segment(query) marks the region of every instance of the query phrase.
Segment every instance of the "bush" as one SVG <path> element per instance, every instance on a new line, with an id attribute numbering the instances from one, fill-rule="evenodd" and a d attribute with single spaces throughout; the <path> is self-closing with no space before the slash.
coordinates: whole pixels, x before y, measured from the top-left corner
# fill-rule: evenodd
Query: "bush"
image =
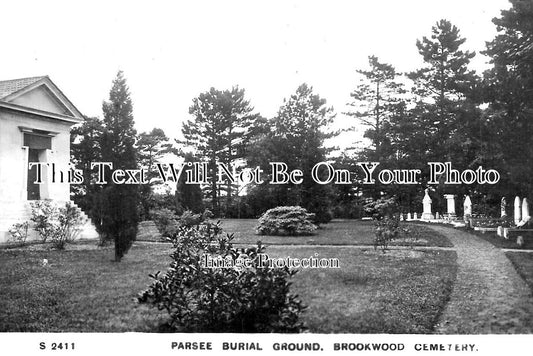
<path id="1" fill-rule="evenodd" d="M 179 222 L 180 226 L 192 227 L 200 224 L 206 219 L 204 215 L 205 214 L 195 214 L 191 211 L 189 210 L 185 210 L 181 216 L 180 215 Z"/>
<path id="2" fill-rule="evenodd" d="M 56 206 L 49 200 L 40 200 L 31 203 L 31 207 L 32 211 L 30 220 L 34 222 L 34 228 L 38 233 L 43 243 L 46 242 L 47 238 L 52 235 L 53 220 L 57 219 L 57 215 L 58 211 Z"/>
<path id="3" fill-rule="evenodd" d="M 202 214 L 195 214 L 189 210 L 184 211 L 179 217 L 171 210 L 164 208 L 150 211 L 150 218 L 153 220 L 162 236 L 171 238 L 175 236 L 181 226 L 185 226 L 190 227 L 199 225 L 207 219 L 212 218 L 212 214 L 209 210 L 205 210 Z"/>
<path id="4" fill-rule="evenodd" d="M 375 231 L 374 248 L 380 247 L 384 253 L 388 248 L 389 242 L 395 239 L 398 235 L 400 231 L 399 228 L 399 220 L 392 216 L 387 216 L 375 222 Z"/>
<path id="5" fill-rule="evenodd" d="M 28 234 L 29 222 L 26 221 L 26 222 L 14 224 L 9 230 L 9 232 L 13 240 L 24 245 L 26 241 Z"/>
<path id="6" fill-rule="evenodd" d="M 290 294 L 288 280 L 297 272 L 286 268 L 259 267 L 257 255 L 264 252 L 264 246 L 260 245 L 240 251 L 232 246 L 230 235 L 222 236 L 222 231 L 218 223 L 207 222 L 194 227 L 182 226 L 173 240 L 174 249 L 170 267 L 163 276 L 158 272 L 149 276 L 154 279 L 151 286 L 138 297 L 138 302 L 155 306 L 160 310 L 166 310 L 170 317 L 164 326 L 166 331 L 183 332 L 299 332 L 305 328 L 298 318 L 304 307 L 296 296 Z M 247 259 L 251 262 L 250 266 L 239 268 L 213 268 L 205 265 L 207 256 L 214 260 L 220 259 L 230 261 L 236 264 L 239 259 Z"/>
<path id="7" fill-rule="evenodd" d="M 266 211 L 259 219 L 259 224 L 255 231 L 259 234 L 264 235 L 289 236 L 305 236 L 312 235 L 317 228 L 312 222 L 314 218 L 314 214 L 308 213 L 306 209 L 298 206 L 280 206 Z"/>
<path id="8" fill-rule="evenodd" d="M 81 226 L 83 223 L 83 219 L 79 210 L 71 202 L 67 202 L 64 207 L 57 207 L 51 200 L 44 200 L 31 203 L 32 209 L 32 215 L 31 219 L 35 224 L 34 229 L 38 232 L 40 237 L 44 243 L 49 237 L 56 249 L 64 249 L 65 244 L 74 241 L 81 231 Z"/>
<path id="9" fill-rule="evenodd" d="M 384 253 L 387 248 L 388 248 L 389 242 L 396 238 L 400 232 L 399 223 L 399 207 L 394 197 L 390 198 L 381 198 L 375 201 L 372 201 L 364 205 L 365 212 L 370 215 L 371 215 L 375 222 L 375 231 L 374 248 L 380 247 Z"/>
<path id="10" fill-rule="evenodd" d="M 170 209 L 163 208 L 161 209 L 157 209 L 151 210 L 149 214 L 151 218 L 154 222 L 162 236 L 166 237 L 170 237 L 174 235 L 177 231 L 179 224 L 177 215 Z"/>

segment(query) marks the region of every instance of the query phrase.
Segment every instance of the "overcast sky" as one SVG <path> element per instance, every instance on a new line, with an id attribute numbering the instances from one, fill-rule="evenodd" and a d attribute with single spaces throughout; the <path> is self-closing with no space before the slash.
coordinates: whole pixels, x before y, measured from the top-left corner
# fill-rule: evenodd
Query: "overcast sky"
<path id="1" fill-rule="evenodd" d="M 491 19 L 510 6 L 507 0 L 333 1 L 156 1 L 1 1 L 0 32 L 2 36 L 0 80 L 42 75 L 48 75 L 86 116 L 101 116 L 101 104 L 108 96 L 112 81 L 119 69 L 124 70 L 132 95 L 137 130 L 144 131 L 157 127 L 163 128 L 171 138 L 179 135 L 181 122 L 189 117 L 188 109 L 193 98 L 212 87 L 224 89 L 237 85 L 245 89 L 250 102 L 263 116 L 270 117 L 276 113 L 284 98 L 289 97 L 302 82 L 308 83 L 336 109 L 338 124 L 346 126 L 351 119 L 342 115 L 356 82 L 356 68 L 366 68 L 368 56 L 373 54 L 404 72 L 419 67 L 421 60 L 415 45 L 416 39 L 430 35 L 431 27 L 443 17 L 459 27 L 466 40 L 465 48 L 479 52 L 497 33 Z M 486 68 L 486 58 L 479 54 L 473 61 L 473 68 L 479 70 Z"/>

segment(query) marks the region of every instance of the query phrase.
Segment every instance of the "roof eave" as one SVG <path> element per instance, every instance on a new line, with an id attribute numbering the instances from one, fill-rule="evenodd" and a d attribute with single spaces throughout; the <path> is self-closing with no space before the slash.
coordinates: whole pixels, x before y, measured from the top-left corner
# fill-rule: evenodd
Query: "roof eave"
<path id="1" fill-rule="evenodd" d="M 3 108 L 15 111 L 20 112 L 26 113 L 60 121 L 66 122 L 72 124 L 76 124 L 80 123 L 84 121 L 83 117 L 77 117 L 64 115 L 45 111 L 27 107 L 7 102 L 0 100 L 0 108 Z"/>

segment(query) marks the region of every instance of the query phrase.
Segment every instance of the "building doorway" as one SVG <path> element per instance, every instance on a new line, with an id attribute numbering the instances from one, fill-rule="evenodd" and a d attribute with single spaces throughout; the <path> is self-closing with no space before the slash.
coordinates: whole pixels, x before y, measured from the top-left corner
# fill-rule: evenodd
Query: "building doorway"
<path id="1" fill-rule="evenodd" d="M 27 193 L 27 200 L 40 200 L 40 185 L 35 183 L 37 176 L 37 168 L 38 167 L 34 166 L 28 170 Z M 39 162 L 39 156 L 40 150 L 30 148 L 29 151 L 28 162 L 30 163 L 35 162 Z"/>

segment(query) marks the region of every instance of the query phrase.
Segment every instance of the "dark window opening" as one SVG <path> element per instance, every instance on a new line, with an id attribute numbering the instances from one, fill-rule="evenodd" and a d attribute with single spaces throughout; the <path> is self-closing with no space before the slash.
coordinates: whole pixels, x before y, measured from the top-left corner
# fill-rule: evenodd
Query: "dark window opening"
<path id="1" fill-rule="evenodd" d="M 51 141 L 52 137 L 46 136 L 37 135 L 26 133 L 24 133 L 24 143 L 23 145 L 28 147 L 31 149 L 35 149 L 39 150 L 46 149 L 50 149 L 52 148 Z"/>

